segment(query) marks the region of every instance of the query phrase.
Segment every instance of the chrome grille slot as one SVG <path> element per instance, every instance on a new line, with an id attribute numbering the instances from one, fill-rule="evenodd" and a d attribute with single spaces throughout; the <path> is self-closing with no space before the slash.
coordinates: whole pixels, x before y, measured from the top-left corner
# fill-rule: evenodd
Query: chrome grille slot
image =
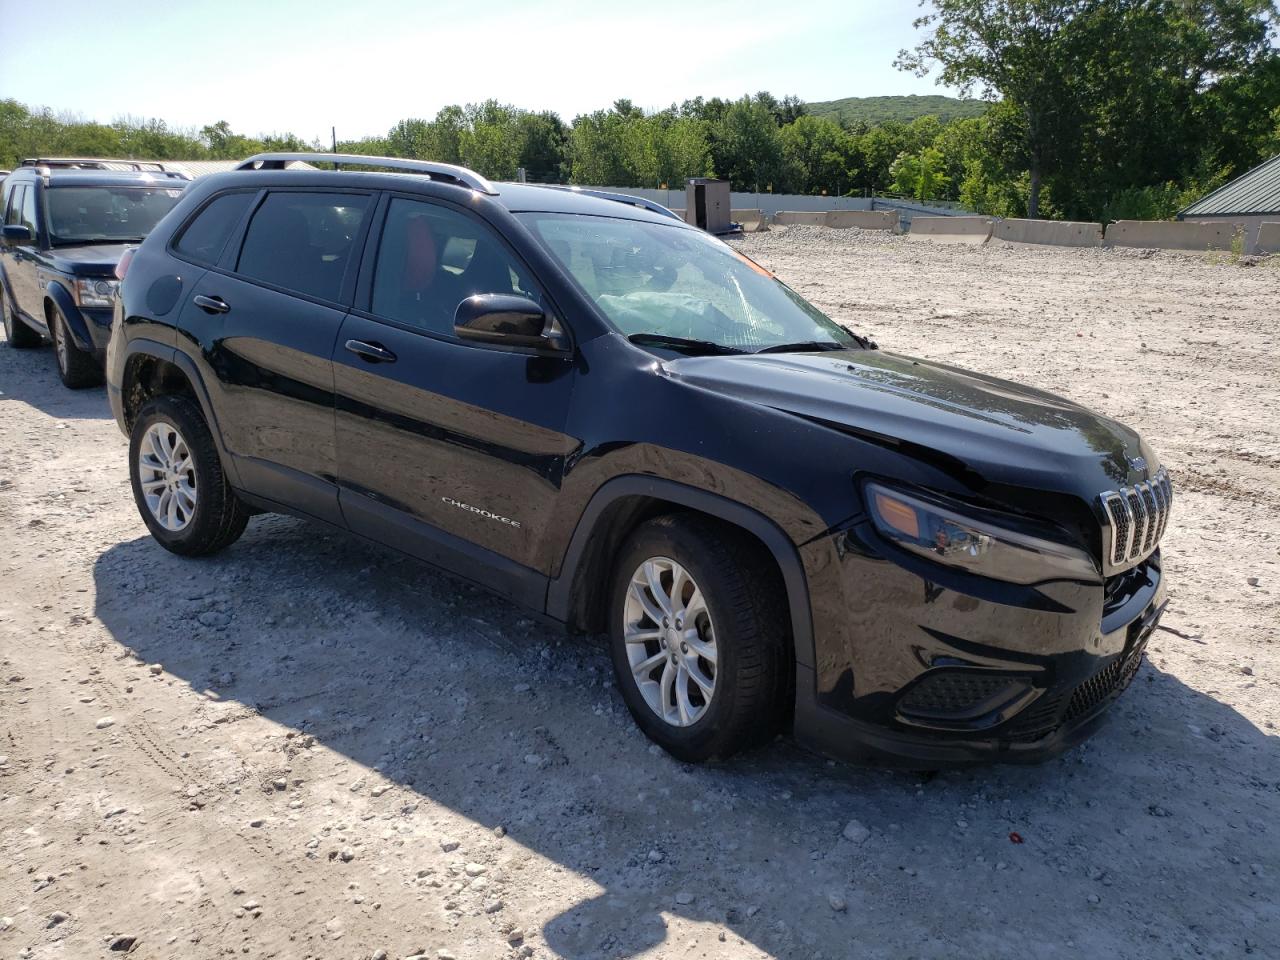
<path id="1" fill-rule="evenodd" d="M 1117 494 L 1111 494 L 1103 503 L 1111 521 L 1112 539 L 1111 564 L 1121 564 L 1125 561 L 1130 527 L 1130 512 L 1125 500 Z"/>
<path id="2" fill-rule="evenodd" d="M 1136 488 L 1129 488 L 1126 493 L 1126 498 L 1132 512 L 1134 525 L 1131 541 L 1128 550 L 1128 556 L 1132 557 L 1135 553 L 1140 551 L 1144 538 L 1147 525 L 1147 514 Z"/>
<path id="3" fill-rule="evenodd" d="M 1108 546 L 1107 554 L 1111 570 L 1132 566 L 1150 554 L 1159 543 L 1167 526 L 1172 504 L 1172 487 L 1167 471 L 1162 469 L 1149 480 L 1115 491 L 1107 491 L 1099 497 L 1106 523 L 1104 541 Z"/>
<path id="4" fill-rule="evenodd" d="M 1142 545 L 1142 549 L 1144 553 L 1148 552 L 1153 548 L 1161 515 L 1152 490 L 1152 486 L 1148 483 L 1141 483 L 1136 486 L 1140 494 L 1149 519 L 1146 535 Z"/>

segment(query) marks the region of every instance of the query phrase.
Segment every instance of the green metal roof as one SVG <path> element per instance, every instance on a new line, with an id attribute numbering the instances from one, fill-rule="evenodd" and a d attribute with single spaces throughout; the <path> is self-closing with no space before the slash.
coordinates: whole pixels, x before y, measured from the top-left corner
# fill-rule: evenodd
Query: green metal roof
<path id="1" fill-rule="evenodd" d="M 1178 217 L 1214 215 L 1259 215 L 1280 214 L 1280 154 L 1206 196 L 1182 211 Z"/>

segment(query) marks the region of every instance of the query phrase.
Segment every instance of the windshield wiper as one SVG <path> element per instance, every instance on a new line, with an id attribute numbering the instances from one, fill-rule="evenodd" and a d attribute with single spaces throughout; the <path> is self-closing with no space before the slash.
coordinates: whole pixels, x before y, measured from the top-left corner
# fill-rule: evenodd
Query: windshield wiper
<path id="1" fill-rule="evenodd" d="M 815 352 L 847 349 L 846 345 L 833 341 L 807 341 L 801 342 L 778 344 L 763 348 L 754 352 L 759 354 L 791 352 Z"/>
<path id="2" fill-rule="evenodd" d="M 740 349 L 711 341 L 689 338 L 685 338 L 653 333 L 637 333 L 627 337 L 630 342 L 639 346 L 648 346 L 666 348 L 691 354 L 724 355 L 742 354 L 748 352 Z"/>

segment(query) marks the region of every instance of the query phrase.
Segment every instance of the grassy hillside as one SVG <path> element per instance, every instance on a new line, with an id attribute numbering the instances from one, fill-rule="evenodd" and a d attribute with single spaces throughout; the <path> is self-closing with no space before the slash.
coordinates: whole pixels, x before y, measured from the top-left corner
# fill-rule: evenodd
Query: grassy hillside
<path id="1" fill-rule="evenodd" d="M 979 100 L 963 100 L 942 95 L 910 96 L 851 97 L 831 101 L 807 103 L 808 112 L 817 116 L 828 116 L 846 125 L 863 121 L 873 124 L 893 120 L 908 122 L 923 115 L 934 115 L 945 121 L 982 115 L 989 104 Z"/>

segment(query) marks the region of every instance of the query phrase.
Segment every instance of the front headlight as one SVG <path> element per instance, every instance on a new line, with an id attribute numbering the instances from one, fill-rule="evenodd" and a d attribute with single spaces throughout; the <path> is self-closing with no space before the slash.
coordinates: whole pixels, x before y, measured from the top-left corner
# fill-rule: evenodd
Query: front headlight
<path id="1" fill-rule="evenodd" d="M 865 487 L 872 520 L 879 532 L 904 548 L 939 563 L 1005 582 L 1024 584 L 1060 579 L 1098 581 L 1099 575 L 1091 556 L 1078 548 L 1007 529 L 967 517 L 961 512 L 873 483 Z"/>
<path id="2" fill-rule="evenodd" d="M 113 305 L 119 281 L 90 278 L 77 279 L 76 289 L 77 301 L 80 306 L 93 308 L 100 307 L 109 308 Z"/>

